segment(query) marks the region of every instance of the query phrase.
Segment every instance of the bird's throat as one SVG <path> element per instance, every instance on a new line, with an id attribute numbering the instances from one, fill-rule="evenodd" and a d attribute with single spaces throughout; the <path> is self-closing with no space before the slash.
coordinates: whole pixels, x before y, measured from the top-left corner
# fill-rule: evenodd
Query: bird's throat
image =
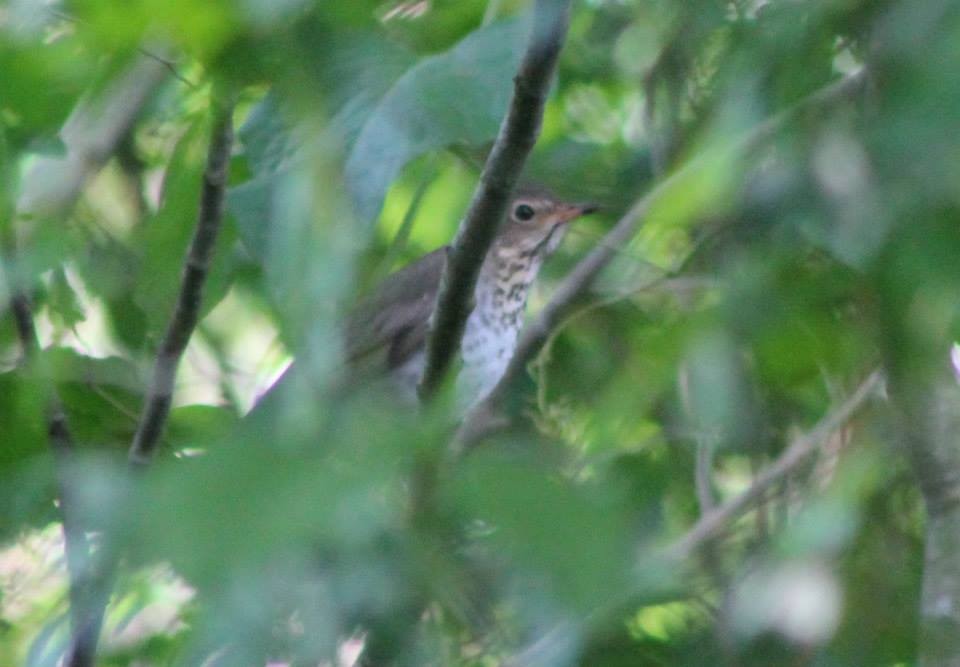
<path id="1" fill-rule="evenodd" d="M 525 310 L 529 290 L 539 270 L 540 258 L 534 253 L 514 252 L 494 255 L 495 261 L 484 266 L 479 278 L 475 294 L 475 307 L 468 319 L 462 343 L 463 367 L 457 380 L 458 403 L 464 411 L 486 397 L 503 375 L 515 349 Z"/>

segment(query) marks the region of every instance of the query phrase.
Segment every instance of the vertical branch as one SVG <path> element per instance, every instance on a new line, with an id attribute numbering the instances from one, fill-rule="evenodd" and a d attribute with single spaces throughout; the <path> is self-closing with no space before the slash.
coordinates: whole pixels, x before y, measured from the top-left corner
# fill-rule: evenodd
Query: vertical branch
<path id="1" fill-rule="evenodd" d="M 679 88 L 682 84 L 681 79 L 685 69 L 682 55 L 678 40 L 683 31 L 682 25 L 674 39 L 663 48 L 653 65 L 649 68 L 643 80 L 642 86 L 644 94 L 643 117 L 649 146 L 651 167 L 655 177 L 660 178 L 666 173 L 675 155 L 678 141 L 677 130 L 680 102 Z M 667 108 L 657 113 L 658 97 L 662 87 L 665 91 Z"/>
<path id="2" fill-rule="evenodd" d="M 43 365 L 29 297 L 17 285 L 8 272 L 5 279 L 12 292 L 11 305 L 21 349 L 21 365 L 39 369 L 45 381 L 43 390 L 46 395 L 44 401 L 47 413 L 47 429 L 49 445 L 55 460 L 56 485 L 63 538 L 69 590 L 71 634 L 71 654 L 78 656 L 93 656 L 88 647 L 95 646 L 96 638 L 85 618 L 85 610 L 89 608 L 91 590 L 88 574 L 91 555 L 91 547 L 82 523 L 76 512 L 77 506 L 72 475 L 74 447 L 65 412 L 50 372 Z M 85 667 L 92 664 L 92 659 L 66 662 L 71 667 Z"/>
<path id="3" fill-rule="evenodd" d="M 204 175 L 196 229 L 185 259 L 181 285 L 172 317 L 157 354 L 152 381 L 148 389 L 137 430 L 128 453 L 128 459 L 132 468 L 146 467 L 152 459 L 169 415 L 174 379 L 180 360 L 199 318 L 202 292 L 223 215 L 227 173 L 233 138 L 233 102 L 222 99 L 215 95 L 213 101 L 213 127 Z M 96 559 L 88 568 L 90 587 L 89 603 L 84 607 L 81 635 L 90 639 L 86 643 L 75 642 L 66 664 L 70 667 L 88 667 L 94 664 L 96 646 L 110 594 L 112 578 L 119 558 L 116 545 L 105 539 Z"/>
<path id="4" fill-rule="evenodd" d="M 525 162 L 538 137 L 550 81 L 566 36 L 569 20 L 570 0 L 537 0 L 529 44 L 514 82 L 514 93 L 508 111 L 484 168 L 479 184 L 448 256 L 427 342 L 426 363 L 420 386 L 420 395 L 428 399 L 440 385 L 459 349 L 467 318 L 472 309 L 473 294 L 482 264 L 502 222 L 508 203 Z"/>
<path id="5" fill-rule="evenodd" d="M 128 453 L 129 462 L 135 466 L 148 464 L 152 458 L 163 431 L 170 410 L 175 376 L 182 356 L 199 319 L 203 288 L 209 269 L 217 236 L 222 222 L 228 169 L 233 139 L 233 103 L 214 97 L 213 126 L 204 175 L 197 225 L 185 260 L 181 284 L 173 314 L 157 354 L 152 381 L 149 387 L 136 433 Z"/>
<path id="6" fill-rule="evenodd" d="M 99 94 L 86 99 L 74 109 L 59 135 L 67 149 L 65 155 L 38 159 L 23 181 L 16 206 L 18 216 L 44 216 L 62 220 L 68 215 L 89 178 L 105 164 L 167 76 L 167 70 L 155 60 L 143 58 L 136 61 L 114 82 Z M 55 460 L 56 481 L 69 582 L 71 629 L 70 645 L 63 664 L 69 667 L 92 667 L 100 625 L 90 621 L 95 591 L 91 574 L 91 547 L 76 511 L 75 493 L 71 472 L 74 448 L 63 406 L 55 388 L 51 386 L 46 389 L 47 429 L 50 446 Z M 32 363 L 43 371 L 30 300 L 30 286 L 28 278 L 5 262 L 5 277 L 11 296 L 11 306 L 25 363 Z M 6 244 L 11 254 L 17 250 L 11 244 Z M 52 382 L 51 374 L 44 372 L 47 381 Z"/>
<path id="7" fill-rule="evenodd" d="M 918 666 L 935 667 L 960 664 L 960 439 L 960 389 L 955 378 L 946 373 L 933 373 L 931 378 L 923 380 L 918 372 L 899 376 L 896 382 L 891 382 L 891 395 L 899 409 L 902 438 L 923 498 L 926 511 L 923 581 L 920 605 L 920 632 Z"/>

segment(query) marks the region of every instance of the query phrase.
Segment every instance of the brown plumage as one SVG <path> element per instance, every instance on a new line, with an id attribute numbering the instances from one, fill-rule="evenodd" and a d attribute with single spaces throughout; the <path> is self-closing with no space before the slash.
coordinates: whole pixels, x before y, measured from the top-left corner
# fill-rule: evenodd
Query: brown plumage
<path id="1" fill-rule="evenodd" d="M 435 301 L 443 270 L 448 246 L 444 246 L 426 255 L 388 276 L 370 296 L 361 301 L 349 316 L 345 330 L 346 359 L 352 365 L 361 364 L 369 355 L 386 349 L 388 367 L 393 368 L 403 363 L 416 349 L 424 344 L 429 320 Z"/>
<path id="2" fill-rule="evenodd" d="M 462 351 L 466 380 L 462 382 L 463 406 L 471 404 L 489 390 L 502 373 L 512 353 L 522 321 L 528 289 L 536 278 L 543 260 L 557 248 L 566 230 L 566 223 L 594 209 L 590 205 L 564 203 L 543 188 L 526 186 L 518 191 L 509 208 L 508 218 L 485 259 L 475 293 L 475 308 L 467 322 Z M 346 357 L 354 368 L 373 366 L 390 373 L 408 399 L 415 397 L 430 320 L 443 272 L 447 247 L 430 253 L 388 277 L 373 293 L 355 308 L 348 320 L 345 332 Z"/>
<path id="3" fill-rule="evenodd" d="M 461 350 L 463 365 L 458 381 L 459 402 L 464 409 L 485 396 L 502 374 L 513 352 L 523 317 L 529 287 L 536 278 L 543 260 L 558 247 L 566 231 L 566 223 L 594 210 L 592 205 L 563 203 L 544 188 L 524 187 L 517 192 L 509 208 L 508 218 L 485 258 L 475 292 L 475 306 L 468 319 Z M 344 351 L 352 382 L 375 376 L 388 375 L 402 398 L 414 401 L 423 363 L 426 338 L 449 247 L 445 246 L 424 256 L 389 276 L 351 311 L 344 328 Z"/>

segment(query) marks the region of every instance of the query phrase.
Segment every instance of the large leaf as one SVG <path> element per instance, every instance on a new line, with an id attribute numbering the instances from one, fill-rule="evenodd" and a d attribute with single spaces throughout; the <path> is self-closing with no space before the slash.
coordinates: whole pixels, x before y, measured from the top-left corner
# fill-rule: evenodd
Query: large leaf
<path id="1" fill-rule="evenodd" d="M 493 138 L 508 103 L 512 78 L 528 29 L 529 19 L 523 18 L 497 23 L 474 32 L 447 53 L 425 58 L 401 75 L 411 61 L 410 53 L 377 35 L 353 33 L 346 39 L 335 39 L 329 55 L 321 68 L 321 79 L 330 96 L 335 116 L 321 138 L 309 137 L 287 120 L 275 96 L 269 94 L 250 116 L 239 134 L 255 178 L 231 189 L 227 202 L 245 246 L 260 263 L 273 266 L 277 275 L 288 274 L 297 263 L 288 251 L 300 252 L 309 245 L 306 230 L 292 227 L 311 226 L 310 215 L 290 216 L 290 187 L 306 178 L 315 179 L 307 154 L 321 142 L 323 154 L 347 146 L 345 183 L 360 221 L 370 221 L 378 214 L 387 190 L 404 165 L 426 152 L 454 144 L 478 144 Z M 342 233 L 322 232 L 347 237 L 360 233 L 344 230 L 345 215 L 333 215 L 326 204 L 321 210 L 329 220 L 338 222 Z M 290 292 L 288 287 L 274 288 L 275 296 Z M 324 190 L 335 188 L 334 182 L 326 182 Z M 332 192 L 313 193 L 329 199 Z M 298 239 L 291 250 L 290 239 Z M 296 281 L 303 284 L 303 274 Z"/>
<path id="2" fill-rule="evenodd" d="M 469 511 L 488 524 L 495 551 L 509 557 L 535 581 L 546 583 L 551 596 L 571 611 L 588 612 L 614 599 L 627 589 L 631 534 L 627 512 L 610 490 L 595 486 L 579 486 L 559 480 L 541 470 L 506 459 L 492 457 L 472 459 L 465 476 L 457 481 L 456 493 Z"/>
<path id="3" fill-rule="evenodd" d="M 494 24 L 474 32 L 448 52 L 425 59 L 402 76 L 378 104 L 362 128 L 346 163 L 347 182 L 361 220 L 371 220 L 378 214 L 387 189 L 404 165 L 424 153 L 457 143 L 477 144 L 489 140 L 494 136 L 508 104 L 512 81 L 528 30 L 528 17 Z"/>
<path id="4" fill-rule="evenodd" d="M 251 169 L 256 174 L 269 174 L 279 170 L 283 162 L 289 158 L 294 149 L 294 145 L 290 138 L 290 129 L 289 124 L 284 117 L 280 102 L 274 93 L 268 93 L 251 112 L 237 134 L 244 148 L 244 154 Z"/>
<path id="5" fill-rule="evenodd" d="M 392 85 L 416 60 L 413 54 L 379 33 L 351 29 L 341 34 L 325 33 L 321 36 L 326 48 L 318 54 L 318 61 L 315 65 L 318 81 L 333 117 L 319 138 L 308 134 L 308 129 L 297 124 L 282 100 L 280 92 L 271 92 L 253 109 L 238 133 L 245 157 L 254 175 L 250 180 L 230 188 L 226 205 L 236 221 L 241 240 L 256 260 L 263 264 L 267 263 L 273 237 L 284 236 L 297 231 L 289 229 L 292 219 L 282 214 L 284 191 L 296 171 L 308 168 L 307 149 L 321 142 L 337 151 L 351 144 L 373 110 Z"/>
<path id="6" fill-rule="evenodd" d="M 395 81 L 417 61 L 415 55 L 381 33 L 359 30 L 350 30 L 339 33 L 324 32 L 312 38 L 322 39 L 325 48 L 317 53 L 315 67 L 318 86 L 323 90 L 325 107 L 334 116 L 323 133 L 336 137 L 343 147 L 352 144 L 367 118 Z M 282 101 L 283 92 L 271 91 L 255 106 L 238 132 L 245 156 L 255 178 L 275 174 L 289 169 L 291 160 L 309 139 L 306 128 L 298 127 Z M 231 198 L 231 210 L 238 215 L 244 215 L 246 200 L 236 201 Z M 232 191 L 242 190 L 243 184 Z"/>
<path id="7" fill-rule="evenodd" d="M 33 150 L 46 146 L 57 145 L 56 133 L 83 92 L 84 85 L 94 72 L 94 60 L 77 47 L 76 41 L 64 39 L 42 43 L 38 34 L 28 36 L 19 43 L 8 39 L 0 42 L 0 67 L 5 73 L 0 82 L 0 98 L 3 102 L 4 124 L 12 148 Z"/>

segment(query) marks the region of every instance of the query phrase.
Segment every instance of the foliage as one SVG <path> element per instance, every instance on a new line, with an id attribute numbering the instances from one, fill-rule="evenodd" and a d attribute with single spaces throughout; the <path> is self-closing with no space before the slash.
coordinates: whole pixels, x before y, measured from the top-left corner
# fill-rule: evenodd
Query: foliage
<path id="1" fill-rule="evenodd" d="M 876 366 L 885 367 L 909 406 L 928 401 L 957 334 L 960 275 L 960 161 L 958 55 L 960 15 L 955 3 L 934 0 L 760 1 L 584 0 L 573 5 L 571 26 L 528 175 L 572 200 L 597 200 L 602 211 L 577 227 L 544 272 L 531 311 L 637 198 L 667 179 L 638 233 L 624 246 L 530 367 L 532 380 L 511 395 L 518 422 L 455 461 L 446 454 L 455 427 L 444 398 L 420 412 L 397 406 L 372 390 L 346 390 L 339 323 L 373 280 L 452 238 L 509 101 L 511 81 L 528 36 L 531 3 L 517 0 L 388 2 L 78 0 L 47 3 L 13 2 L 0 11 L 0 207 L 5 276 L 0 309 L 0 593 L 0 664 L 53 665 L 68 638 L 68 599 L 56 531 L 58 466 L 47 436 L 51 388 L 63 404 L 78 456 L 59 474 L 72 481 L 83 526 L 124 554 L 102 639 L 102 665 L 218 664 L 320 664 L 365 637 L 365 655 L 409 665 L 903 665 L 918 661 L 925 510 L 902 446 L 920 431 L 886 397 L 875 398 L 692 558 L 674 562 L 661 556 L 711 505 L 737 496 L 798 437 L 835 409 Z M 176 296 L 201 192 L 213 83 L 239 91 L 226 218 L 203 295 L 202 318 L 181 368 L 161 456 L 144 475 L 130 478 L 122 464 Z M 73 108 L 109 89 L 132 62 L 161 58 L 172 71 L 68 215 L 55 219 L 18 213 L 17 199 L 38 160 L 69 151 L 59 132 Z M 24 362 L 11 298 L 22 285 L 31 297 L 43 351 Z M 292 355 L 298 360 L 297 380 L 247 415 Z M 820 92 L 864 66 L 867 80 L 851 94 L 824 102 Z M 741 151 L 764 123 L 780 118 L 776 132 Z M 29 596 L 17 582 L 25 570 L 40 582 Z"/>

